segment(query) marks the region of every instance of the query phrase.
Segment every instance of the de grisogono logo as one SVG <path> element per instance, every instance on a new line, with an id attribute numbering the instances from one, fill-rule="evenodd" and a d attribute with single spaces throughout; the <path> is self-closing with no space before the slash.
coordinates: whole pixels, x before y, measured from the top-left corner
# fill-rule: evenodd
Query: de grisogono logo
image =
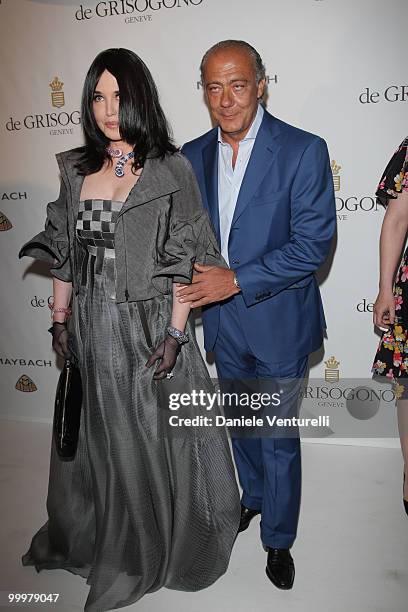
<path id="1" fill-rule="evenodd" d="M 393 103 L 398 102 L 404 102 L 408 101 L 408 85 L 398 85 L 394 84 L 386 87 L 385 89 L 380 92 L 367 87 L 360 94 L 358 99 L 361 104 L 376 104 L 382 102 L 389 102 Z"/>
<path id="2" fill-rule="evenodd" d="M 374 302 L 369 301 L 367 298 L 363 298 L 356 306 L 356 308 L 357 312 L 362 313 L 373 313 Z"/>
<path id="3" fill-rule="evenodd" d="M 353 417 L 362 420 L 370 419 L 377 413 L 381 402 L 388 404 L 395 402 L 395 392 L 392 388 L 382 384 L 375 386 L 372 379 L 344 378 L 340 374 L 340 368 L 341 362 L 333 355 L 325 361 L 324 378 L 310 379 L 305 387 L 301 389 L 300 398 L 312 402 L 312 407 L 319 409 L 345 409 Z M 338 417 L 346 413 L 338 412 Z M 341 419 L 336 422 L 341 425 Z M 336 412 L 332 412 L 333 417 Z"/>
<path id="4" fill-rule="evenodd" d="M 74 133 L 74 126 L 78 126 L 81 122 L 79 110 L 69 111 L 64 110 L 57 112 L 44 112 L 32 114 L 28 114 L 22 119 L 11 117 L 7 121 L 5 126 L 7 131 L 14 132 L 22 130 L 49 129 L 49 134 L 54 136 L 57 135 L 68 135 Z M 51 89 L 50 96 L 50 102 L 52 107 L 59 109 L 65 107 L 65 94 L 63 88 L 63 83 L 58 76 L 54 76 L 49 85 Z"/>
<path id="5" fill-rule="evenodd" d="M 376 202 L 376 198 L 373 196 L 358 196 L 354 195 L 350 196 L 339 195 L 342 189 L 341 176 L 340 170 L 343 168 L 333 158 L 330 163 L 332 174 L 335 194 L 336 212 L 337 221 L 348 221 L 352 216 L 348 213 L 359 214 L 377 212 L 381 206 Z"/>
<path id="6" fill-rule="evenodd" d="M 31 307 L 34 308 L 42 308 L 49 307 L 53 300 L 53 295 L 47 297 L 47 298 L 35 295 L 29 301 Z"/>
<path id="7" fill-rule="evenodd" d="M 336 356 L 331 356 L 325 363 L 326 368 L 325 369 L 325 381 L 331 383 L 338 382 L 340 379 L 339 367 L 340 363 L 335 357 Z"/>
<path id="8" fill-rule="evenodd" d="M 52 106 L 56 108 L 62 108 L 65 104 L 65 95 L 63 89 L 62 90 L 64 83 L 62 83 L 56 75 L 49 85 L 52 88 L 51 97 Z"/>
<path id="9" fill-rule="evenodd" d="M 334 190 L 335 192 L 340 191 L 341 185 L 341 178 L 340 174 L 341 166 L 339 166 L 336 162 L 336 160 L 331 160 L 331 168 L 333 179 Z"/>
<path id="10" fill-rule="evenodd" d="M 86 21 L 95 18 L 101 18 L 125 16 L 125 24 L 151 22 L 156 12 L 168 9 L 187 8 L 192 8 L 203 4 L 204 0 L 107 0 L 96 2 L 94 8 L 86 7 L 81 4 L 75 12 L 75 19 L 78 21 Z"/>

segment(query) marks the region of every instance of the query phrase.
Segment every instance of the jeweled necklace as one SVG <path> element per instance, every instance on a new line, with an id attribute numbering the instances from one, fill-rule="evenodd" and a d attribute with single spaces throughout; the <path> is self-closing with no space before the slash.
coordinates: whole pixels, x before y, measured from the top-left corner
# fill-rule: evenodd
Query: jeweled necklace
<path id="1" fill-rule="evenodd" d="M 124 155 L 122 150 L 118 148 L 107 148 L 107 153 L 113 158 L 118 158 L 114 171 L 116 176 L 120 178 L 124 176 L 125 172 L 124 167 L 128 160 L 134 158 L 134 152 L 132 151 Z"/>

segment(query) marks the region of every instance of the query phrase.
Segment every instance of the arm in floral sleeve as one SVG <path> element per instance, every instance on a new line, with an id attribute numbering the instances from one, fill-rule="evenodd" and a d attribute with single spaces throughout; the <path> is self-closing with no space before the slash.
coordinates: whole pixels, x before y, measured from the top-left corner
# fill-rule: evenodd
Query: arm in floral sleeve
<path id="1" fill-rule="evenodd" d="M 373 314 L 373 318 L 374 324 L 383 329 L 383 330 L 395 322 L 395 314 L 396 300 L 398 306 L 398 296 L 394 296 L 393 287 L 395 277 L 396 269 L 399 263 L 408 227 L 408 191 L 404 191 L 395 198 L 389 200 L 381 231 L 380 244 L 380 273 L 379 292 L 374 305 Z"/>

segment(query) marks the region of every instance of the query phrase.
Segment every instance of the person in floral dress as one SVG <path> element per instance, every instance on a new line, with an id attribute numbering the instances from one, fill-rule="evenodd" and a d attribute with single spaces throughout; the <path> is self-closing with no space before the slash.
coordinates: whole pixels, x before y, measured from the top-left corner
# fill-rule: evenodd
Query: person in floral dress
<path id="1" fill-rule="evenodd" d="M 373 368 L 373 374 L 386 377 L 394 382 L 397 402 L 399 432 L 404 463 L 404 477 L 403 500 L 405 510 L 408 516 L 408 478 L 404 478 L 408 471 L 408 247 L 404 253 L 400 264 L 401 254 L 405 243 L 408 227 L 408 136 L 398 148 L 387 165 L 376 192 L 377 201 L 387 209 L 383 222 L 380 240 L 380 273 L 379 292 L 374 305 L 373 317 L 374 323 L 383 333 L 375 358 Z M 394 276 L 399 263 L 398 271 Z"/>

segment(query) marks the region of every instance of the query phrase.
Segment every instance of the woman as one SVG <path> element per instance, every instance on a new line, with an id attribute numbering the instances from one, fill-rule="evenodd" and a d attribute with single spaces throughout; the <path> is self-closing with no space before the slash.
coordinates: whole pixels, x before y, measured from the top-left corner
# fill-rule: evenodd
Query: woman
<path id="1" fill-rule="evenodd" d="M 394 381 L 397 401 L 399 431 L 404 464 L 403 505 L 408 516 L 408 458 L 408 248 L 404 254 L 395 278 L 396 269 L 400 259 L 408 228 L 408 137 L 401 144 L 386 167 L 377 190 L 377 200 L 387 208 L 382 227 L 380 241 L 380 275 L 379 292 L 374 307 L 374 324 L 384 332 L 375 358 L 373 369 L 375 374 L 388 377 Z"/>
<path id="2" fill-rule="evenodd" d="M 24 246 L 20 254 L 50 261 L 54 288 L 53 321 L 53 348 L 64 357 L 70 354 L 66 321 L 72 294 L 73 334 L 83 385 L 83 408 L 78 446 L 74 462 L 60 461 L 53 443 L 47 504 L 49 520 L 35 536 L 23 562 L 40 569 L 63 568 L 87 578 L 91 588 L 84 609 L 97 612 L 128 605 L 161 586 L 194 592 L 213 583 L 226 569 L 239 522 L 240 504 L 226 433 L 185 428 L 172 436 L 166 406 L 160 405 L 160 379 L 166 376 L 186 393 L 197 388 L 212 392 L 211 382 L 194 337 L 188 307 L 171 298 L 179 282 L 190 282 L 194 261 L 221 262 L 209 219 L 202 209 L 198 188 L 188 161 L 172 145 L 155 85 L 146 66 L 132 51 L 112 48 L 97 55 L 88 72 L 83 90 L 82 113 L 85 147 L 56 155 L 62 176 L 59 199 L 48 205 L 45 230 Z M 149 334 L 157 348 L 151 356 L 148 339 Z"/>

